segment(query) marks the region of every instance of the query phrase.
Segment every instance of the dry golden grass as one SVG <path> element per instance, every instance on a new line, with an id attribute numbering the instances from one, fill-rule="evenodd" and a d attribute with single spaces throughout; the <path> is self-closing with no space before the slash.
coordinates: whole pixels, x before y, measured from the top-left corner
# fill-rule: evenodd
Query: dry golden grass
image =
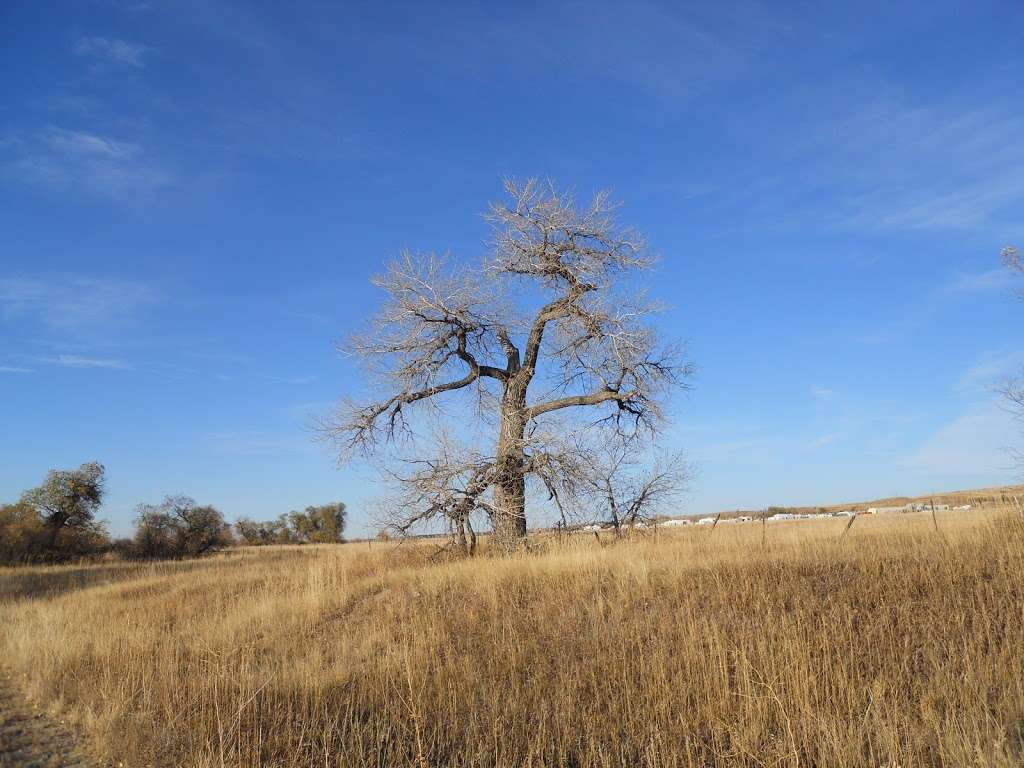
<path id="1" fill-rule="evenodd" d="M 544 550 L 519 558 L 430 563 L 428 545 L 363 544 L 237 552 L 200 562 L 152 566 L 100 566 L 85 576 L 68 577 L 64 568 L 0 572 L 0 636 L 7 668 L 32 696 L 70 716 L 98 752 L 133 766 L 565 766 L 820 766 L 1021 765 L 1024 752 L 1024 522 L 1005 512 L 938 514 L 938 535 L 929 514 L 859 519 L 841 543 L 842 519 L 769 524 L 764 547 L 759 523 L 684 530 L 598 547 L 591 537 L 537 544 Z"/>

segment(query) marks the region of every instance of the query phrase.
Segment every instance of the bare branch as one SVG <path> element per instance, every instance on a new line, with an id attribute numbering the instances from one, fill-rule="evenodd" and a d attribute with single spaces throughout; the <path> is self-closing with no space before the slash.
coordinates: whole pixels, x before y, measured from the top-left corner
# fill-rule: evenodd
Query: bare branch
<path id="1" fill-rule="evenodd" d="M 536 365 L 547 323 L 573 314 L 577 301 L 587 294 L 606 286 L 613 277 L 628 269 L 645 269 L 653 261 L 644 254 L 644 240 L 633 231 L 616 225 L 613 214 L 617 206 L 611 203 L 607 191 L 597 194 L 588 208 L 578 211 L 572 194 L 560 194 L 551 182 L 544 184 L 535 180 L 521 184 L 506 179 L 505 188 L 512 202 L 492 204 L 488 218 L 492 224 L 494 257 L 487 269 L 493 274 L 537 279 L 542 286 L 559 294 L 537 313 L 531 325 L 524 353 L 523 366 L 532 370 Z"/>
<path id="2" fill-rule="evenodd" d="M 368 370 L 382 379 L 382 387 L 392 388 L 395 394 L 367 405 L 347 405 L 320 424 L 321 437 L 336 443 L 346 453 L 358 448 L 371 449 L 381 434 L 389 441 L 404 424 L 403 407 L 466 387 L 483 378 L 505 381 L 509 368 L 479 362 L 497 348 L 507 349 L 508 332 L 487 315 L 491 297 L 480 291 L 480 280 L 470 272 L 449 270 L 444 259 L 431 254 L 419 255 L 406 252 L 390 263 L 387 272 L 373 280 L 389 297 L 366 333 L 352 338 L 342 350 L 363 360 Z"/>
<path id="3" fill-rule="evenodd" d="M 592 290 L 624 270 L 649 266 L 652 260 L 645 255 L 643 238 L 630 229 L 616 226 L 613 215 L 618 206 L 611 202 L 608 192 L 598 193 L 587 208 L 578 211 L 572 193 L 560 193 L 552 183 L 531 180 L 523 184 L 506 179 L 504 186 L 511 202 L 492 204 L 488 218 L 494 227 L 494 258 L 491 268 L 492 272 L 539 278 L 545 286 L 561 293 L 574 286 L 580 292 Z"/>
<path id="4" fill-rule="evenodd" d="M 527 411 L 530 419 L 552 411 L 570 407 L 596 405 L 610 401 L 616 401 L 622 409 L 630 409 L 629 401 L 637 395 L 631 391 L 623 392 L 607 389 L 601 391 L 583 395 L 570 396 L 547 402 L 532 407 Z"/>

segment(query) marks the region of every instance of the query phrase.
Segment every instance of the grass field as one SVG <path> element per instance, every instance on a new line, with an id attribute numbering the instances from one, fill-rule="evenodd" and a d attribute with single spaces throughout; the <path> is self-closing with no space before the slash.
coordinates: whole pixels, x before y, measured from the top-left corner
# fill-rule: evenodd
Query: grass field
<path id="1" fill-rule="evenodd" d="M 734 766 L 1010 766 L 1024 763 L 1024 523 L 1010 510 L 939 514 L 914 515 L 860 518 L 842 541 L 843 520 L 733 525 L 654 534 L 599 546 L 592 536 L 535 541 L 534 551 L 518 558 L 433 562 L 433 545 L 383 543 L 235 551 L 208 560 L 167 564 L 18 569 L 0 572 L 0 640 L 6 672 L 33 697 L 73 723 L 94 752 L 129 766 Z"/>

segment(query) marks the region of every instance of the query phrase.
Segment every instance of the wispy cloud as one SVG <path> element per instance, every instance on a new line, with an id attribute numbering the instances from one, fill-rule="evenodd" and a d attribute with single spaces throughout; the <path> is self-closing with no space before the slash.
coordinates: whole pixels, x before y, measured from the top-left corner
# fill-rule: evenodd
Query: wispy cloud
<path id="1" fill-rule="evenodd" d="M 48 102 L 47 107 L 54 112 L 62 112 L 71 113 L 77 115 L 83 115 L 94 111 L 101 105 L 101 101 L 95 98 L 78 93 L 74 95 L 66 95 L 56 96 Z"/>
<path id="2" fill-rule="evenodd" d="M 98 368 L 105 369 L 126 370 L 132 367 L 129 363 L 118 359 L 98 358 L 69 354 L 63 354 L 52 357 L 39 359 L 40 363 L 75 368 Z"/>
<path id="3" fill-rule="evenodd" d="M 148 154 L 140 145 L 100 134 L 71 130 L 51 126 L 28 138 L 12 137 L 3 142 L 12 157 L 0 167 L 5 174 L 23 182 L 37 186 L 58 189 L 75 189 L 91 194 L 131 201 L 173 185 L 178 179 L 177 173 Z"/>
<path id="4" fill-rule="evenodd" d="M 218 432 L 207 434 L 204 439 L 216 453 L 238 456 L 257 456 L 311 452 L 314 448 L 307 436 L 291 434 L 270 434 L 259 432 L 246 432 Z"/>
<path id="5" fill-rule="evenodd" d="M 120 64 L 135 67 L 140 67 L 144 65 L 143 56 L 152 49 L 145 45 L 127 42 L 122 40 L 96 36 L 81 38 L 75 46 L 76 52 L 80 55 L 99 57 Z"/>
<path id="6" fill-rule="evenodd" d="M 67 278 L 56 277 L 48 278 L 0 277 L 0 314 L 8 317 L 21 316 L 33 317 L 52 329 L 65 330 L 99 326 L 122 320 L 139 308 L 154 301 L 156 297 L 155 292 L 145 284 L 124 280 L 79 277 Z"/>
<path id="7" fill-rule="evenodd" d="M 775 436 L 752 436 L 703 444 L 696 443 L 692 447 L 692 454 L 695 460 L 717 462 L 724 461 L 749 463 L 763 460 L 767 456 L 773 456 L 778 454 L 782 445 L 782 439 Z"/>
<path id="8" fill-rule="evenodd" d="M 914 230 L 936 230 L 969 229 L 979 226 L 988 220 L 993 213 L 1009 206 L 1024 196 L 1024 166 L 1018 166 L 1012 169 L 1013 177 L 984 180 L 949 193 L 943 193 L 940 188 L 933 189 L 934 197 L 917 201 L 910 195 L 895 212 L 877 217 L 879 227 Z"/>
<path id="9" fill-rule="evenodd" d="M 811 387 L 811 395 L 813 399 L 819 402 L 827 402 L 833 400 L 835 396 L 835 392 L 831 389 L 819 387 Z"/>
<path id="10" fill-rule="evenodd" d="M 51 127 L 41 137 L 42 141 L 53 150 L 67 154 L 105 157 L 115 159 L 122 159 L 130 157 L 138 153 L 138 149 L 136 145 L 82 132 L 67 130 Z"/>
<path id="11" fill-rule="evenodd" d="M 841 101 L 834 100 L 834 84 L 830 92 L 806 95 L 795 108 L 807 110 L 807 130 L 779 135 L 776 150 L 780 157 L 792 161 L 792 169 L 754 179 L 741 188 L 766 202 L 758 209 L 792 226 L 805 227 L 810 214 L 827 229 L 846 231 L 892 231 L 937 232 L 1005 226 L 1019 228 L 1013 213 L 1024 200 L 1024 145 L 1015 138 L 1024 132 L 1024 110 L 1011 98 L 980 103 L 972 93 L 952 93 L 940 98 L 914 100 L 885 80 L 852 81 Z"/>
<path id="12" fill-rule="evenodd" d="M 271 382 L 297 386 L 311 383 L 316 380 L 316 376 L 291 376 L 287 377 L 271 376 L 265 376 L 266 379 Z"/>
<path id="13" fill-rule="evenodd" d="M 833 432 L 821 436 L 811 441 L 806 447 L 810 450 L 816 450 L 835 442 L 843 437 L 843 432 Z"/>
<path id="14" fill-rule="evenodd" d="M 958 230 L 976 228 L 1024 198 L 1024 148 L 1013 138 L 1024 132 L 1024 116 L 1015 105 L 975 106 L 954 98 L 948 101 L 914 105 L 881 101 L 872 106 L 858 105 L 858 112 L 836 131 L 842 144 L 839 170 L 851 186 L 860 190 L 848 199 L 852 206 L 849 223 L 885 229 L 920 230 Z"/>
<path id="15" fill-rule="evenodd" d="M 309 402 L 298 403 L 284 407 L 280 412 L 289 419 L 300 423 L 304 425 L 312 423 L 316 418 L 327 412 L 337 404 L 331 401 L 313 401 Z"/>
<path id="16" fill-rule="evenodd" d="M 638 95 L 658 99 L 661 109 L 677 108 L 714 85 L 751 70 L 771 42 L 788 39 L 790 30 L 777 14 L 769 13 L 757 2 L 734 2 L 729 13 L 718 12 L 712 3 L 704 8 L 639 0 L 631 3 L 584 6 L 574 2 L 550 3 L 544 15 L 522 14 L 511 23 L 508 17 L 468 7 L 439 9 L 441 21 L 434 30 L 441 36 L 410 38 L 407 49 L 431 66 L 439 65 L 454 69 L 458 76 L 485 77 L 492 69 L 541 72 L 551 78 L 599 77 L 604 81 L 627 86 Z M 574 33 L 555 47 L 548 43 L 552 28 L 572 28 Z M 618 34 L 608 35 L 610 29 L 618 30 Z"/>
<path id="17" fill-rule="evenodd" d="M 1009 288 L 1013 280 L 1013 275 L 1006 268 L 996 268 L 991 270 L 972 273 L 962 273 L 954 276 L 944 287 L 945 292 L 957 294 L 970 294 L 1005 291 Z"/>
<path id="18" fill-rule="evenodd" d="M 20 366 L 0 366 L 0 373 L 11 373 L 15 374 L 22 373 L 32 373 L 33 369 L 28 368 Z"/>
<path id="19" fill-rule="evenodd" d="M 1024 365 L 1024 351 L 1017 351 L 1006 353 L 988 353 L 962 373 L 956 382 L 955 389 L 962 392 L 974 390 L 990 390 L 1001 381 L 1017 373 Z"/>
<path id="20" fill-rule="evenodd" d="M 1019 441 L 1014 420 L 992 402 L 981 402 L 970 405 L 962 414 L 943 425 L 927 438 L 908 456 L 897 462 L 898 466 L 914 470 L 943 473 L 948 478 L 971 473 L 987 473 L 1010 469 L 1009 447 Z"/>
<path id="21" fill-rule="evenodd" d="M 108 4 L 126 12 L 137 13 L 151 10 L 153 7 L 152 3 L 142 0 L 107 0 Z"/>

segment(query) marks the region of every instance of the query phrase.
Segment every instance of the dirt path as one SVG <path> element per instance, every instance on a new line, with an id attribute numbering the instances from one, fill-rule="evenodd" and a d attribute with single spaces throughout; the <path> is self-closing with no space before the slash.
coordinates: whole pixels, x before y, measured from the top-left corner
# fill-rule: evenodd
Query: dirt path
<path id="1" fill-rule="evenodd" d="M 94 764 L 76 747 L 74 738 L 68 730 L 34 709 L 8 679 L 0 675 L 0 768 L 93 768 Z"/>

